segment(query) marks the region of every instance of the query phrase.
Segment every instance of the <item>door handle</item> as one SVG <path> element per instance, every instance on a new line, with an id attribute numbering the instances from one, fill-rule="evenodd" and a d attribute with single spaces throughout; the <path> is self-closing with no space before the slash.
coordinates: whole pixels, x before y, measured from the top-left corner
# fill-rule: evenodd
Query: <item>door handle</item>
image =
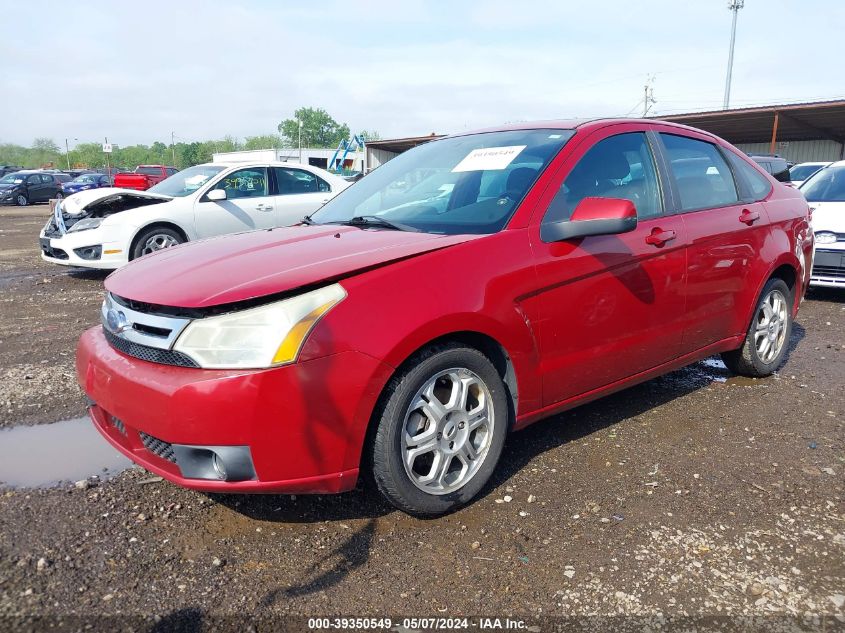
<path id="1" fill-rule="evenodd" d="M 739 217 L 739 221 L 745 224 L 750 226 L 754 222 L 760 218 L 759 212 L 755 211 L 749 211 L 748 209 L 744 209 Z"/>
<path id="2" fill-rule="evenodd" d="M 657 247 L 661 247 L 668 242 L 675 239 L 678 236 L 674 230 L 663 230 L 659 228 L 654 228 L 650 234 L 645 239 L 646 243 Z"/>
<path id="3" fill-rule="evenodd" d="M 274 207 L 271 205 L 266 205 L 262 203 L 260 203 L 256 205 L 256 209 L 260 211 L 272 211 Z"/>

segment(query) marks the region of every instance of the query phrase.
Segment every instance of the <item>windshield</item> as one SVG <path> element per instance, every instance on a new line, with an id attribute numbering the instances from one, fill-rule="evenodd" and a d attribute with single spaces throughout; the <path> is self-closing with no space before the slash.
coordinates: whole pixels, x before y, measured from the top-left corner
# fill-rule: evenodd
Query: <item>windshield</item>
<path id="1" fill-rule="evenodd" d="M 821 169 L 824 165 L 817 164 L 815 165 L 798 165 L 790 168 L 790 180 L 802 181 L 807 179 L 817 171 Z"/>
<path id="2" fill-rule="evenodd" d="M 811 202 L 845 201 L 845 166 L 838 167 L 828 167 L 818 172 L 805 182 L 800 188 L 806 199 Z"/>
<path id="3" fill-rule="evenodd" d="M 175 197 L 183 197 L 193 193 L 209 180 L 225 168 L 221 166 L 205 165 L 198 165 L 179 172 L 162 181 L 148 190 L 149 193 L 164 195 Z"/>
<path id="4" fill-rule="evenodd" d="M 8 174 L 1 179 L 0 180 L 0 184 L 18 184 L 22 182 L 24 177 L 23 175 L 16 173 Z"/>
<path id="5" fill-rule="evenodd" d="M 448 234 L 481 234 L 498 232 L 505 226 L 517 205 L 552 159 L 574 134 L 572 130 L 543 129 L 484 133 L 448 138 L 427 143 L 410 150 L 389 161 L 330 201 L 311 217 L 316 223 L 337 223 L 361 216 L 375 216 L 425 232 Z"/>
<path id="6" fill-rule="evenodd" d="M 94 175 L 86 174 L 85 175 L 81 175 L 75 178 L 72 182 L 77 183 L 83 184 L 96 183 L 98 178 Z"/>

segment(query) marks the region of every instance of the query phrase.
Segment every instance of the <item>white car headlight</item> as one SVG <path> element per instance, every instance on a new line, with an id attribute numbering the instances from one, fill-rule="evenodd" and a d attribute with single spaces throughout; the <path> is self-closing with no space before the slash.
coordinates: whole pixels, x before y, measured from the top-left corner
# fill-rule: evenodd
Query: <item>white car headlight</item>
<path id="1" fill-rule="evenodd" d="M 174 345 L 173 349 L 189 356 L 202 368 L 225 369 L 256 368 L 267 368 L 295 361 L 304 342 L 311 330 L 321 317 L 346 297 L 346 291 L 337 283 L 292 298 L 253 308 L 218 316 L 196 319 L 187 326 Z"/>
<path id="2" fill-rule="evenodd" d="M 837 237 L 835 233 L 827 231 L 821 231 L 815 233 L 815 239 L 816 243 L 821 244 L 829 244 L 837 242 Z"/>
<path id="3" fill-rule="evenodd" d="M 71 226 L 68 230 L 68 233 L 81 231 L 94 229 L 99 227 L 103 221 L 104 218 L 87 218 L 78 221 Z"/>

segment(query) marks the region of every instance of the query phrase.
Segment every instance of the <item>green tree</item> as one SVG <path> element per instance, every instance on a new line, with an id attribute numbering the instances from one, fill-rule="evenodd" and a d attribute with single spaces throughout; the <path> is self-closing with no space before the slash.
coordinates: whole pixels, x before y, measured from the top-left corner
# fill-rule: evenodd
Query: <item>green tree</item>
<path id="1" fill-rule="evenodd" d="M 35 167 L 52 163 L 56 166 L 59 162 L 60 156 L 60 148 L 52 139 L 41 137 L 35 139 L 31 148 L 33 153 L 32 159 L 36 163 Z"/>
<path id="2" fill-rule="evenodd" d="M 377 131 L 373 130 L 368 130 L 364 129 L 357 135 L 366 141 L 374 141 L 381 140 L 381 136 Z"/>
<path id="3" fill-rule="evenodd" d="M 298 146 L 301 121 L 302 126 L 301 135 L 303 147 L 324 148 L 332 148 L 337 146 L 341 140 L 349 138 L 350 130 L 348 125 L 339 123 L 322 108 L 302 107 L 295 111 L 294 118 L 284 120 L 279 124 L 278 129 L 289 146 Z"/>
<path id="4" fill-rule="evenodd" d="M 280 135 L 272 134 L 266 134 L 250 137 L 246 137 L 243 147 L 244 150 L 277 149 L 281 148 L 286 144 Z"/>

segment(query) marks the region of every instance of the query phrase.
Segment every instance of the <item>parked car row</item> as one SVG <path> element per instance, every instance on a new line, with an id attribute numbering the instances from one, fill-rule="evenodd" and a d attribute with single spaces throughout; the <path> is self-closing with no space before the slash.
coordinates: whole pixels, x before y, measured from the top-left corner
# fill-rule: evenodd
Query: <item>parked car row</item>
<path id="1" fill-rule="evenodd" d="M 507 434 L 535 421 L 714 354 L 739 375 L 770 376 L 785 360 L 793 321 L 810 279 L 814 240 L 806 198 L 724 140 L 693 128 L 651 120 L 594 120 L 510 126 L 438 139 L 402 153 L 352 185 L 319 169 L 285 163 L 197 165 L 145 191 L 114 189 L 83 191 L 63 201 L 41 235 L 43 256 L 51 262 L 120 269 L 107 278 L 100 324 L 80 338 L 76 366 L 95 426 L 113 446 L 150 471 L 182 486 L 211 492 L 332 493 L 350 490 L 364 474 L 391 504 L 410 514 L 429 516 L 452 511 L 478 495 L 496 469 Z M 837 196 L 844 171 L 810 177 L 804 189 Z"/>
<path id="2" fill-rule="evenodd" d="M 57 172 L 38 170 L 22 170 L 9 173 L 0 178 L 0 204 L 15 204 L 21 206 L 39 202 L 46 202 L 51 199 L 61 198 L 63 194 L 63 185 L 71 180 L 69 175 Z"/>

